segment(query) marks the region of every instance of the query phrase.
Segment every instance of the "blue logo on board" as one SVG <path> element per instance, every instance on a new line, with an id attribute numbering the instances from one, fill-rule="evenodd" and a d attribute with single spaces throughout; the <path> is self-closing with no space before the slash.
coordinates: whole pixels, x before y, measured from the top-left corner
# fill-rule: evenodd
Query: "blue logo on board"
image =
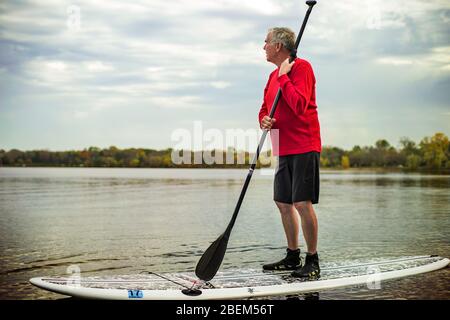
<path id="1" fill-rule="evenodd" d="M 136 299 L 143 298 L 144 294 L 143 296 L 143 291 L 141 290 L 128 290 L 128 298 Z"/>

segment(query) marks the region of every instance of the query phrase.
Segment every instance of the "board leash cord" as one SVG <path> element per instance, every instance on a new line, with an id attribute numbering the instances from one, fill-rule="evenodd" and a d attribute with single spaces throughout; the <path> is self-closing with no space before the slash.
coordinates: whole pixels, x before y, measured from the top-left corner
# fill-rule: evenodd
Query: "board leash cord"
<path id="1" fill-rule="evenodd" d="M 144 274 L 145 273 L 157 276 L 163 279 L 185 288 L 182 291 L 184 294 L 194 296 L 202 294 L 200 288 L 208 288 L 212 289 L 216 288 L 210 283 L 202 280 L 198 280 L 190 281 L 193 283 L 191 287 L 185 285 L 169 278 L 154 272 L 146 271 L 140 273 L 140 274 Z"/>
<path id="2" fill-rule="evenodd" d="M 146 271 L 144 271 L 139 274 L 149 274 L 154 275 L 168 281 L 180 286 L 188 290 L 192 289 L 191 288 L 185 285 L 171 279 L 154 272 Z M 195 286 L 195 283 L 194 284 Z"/>

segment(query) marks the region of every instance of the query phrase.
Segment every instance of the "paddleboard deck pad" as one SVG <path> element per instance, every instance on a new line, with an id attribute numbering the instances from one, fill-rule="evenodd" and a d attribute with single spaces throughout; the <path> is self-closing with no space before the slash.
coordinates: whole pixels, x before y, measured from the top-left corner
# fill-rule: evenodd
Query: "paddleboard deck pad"
<path id="1" fill-rule="evenodd" d="M 450 263 L 450 259 L 434 256 L 414 256 L 391 259 L 373 259 L 362 261 L 353 260 L 352 262 L 339 264 L 323 263 L 320 278 L 312 280 L 295 278 L 290 276 L 291 271 L 273 271 L 269 272 L 255 269 L 233 269 L 221 271 L 209 282 L 203 282 L 198 279 L 193 272 L 171 273 L 161 273 L 146 272 L 135 275 L 95 276 L 45 277 L 31 278 L 30 282 L 37 287 L 50 291 L 73 297 L 95 299 L 146 300 L 236 299 L 299 294 L 356 285 L 375 285 L 379 282 L 438 270 L 446 267 Z"/>

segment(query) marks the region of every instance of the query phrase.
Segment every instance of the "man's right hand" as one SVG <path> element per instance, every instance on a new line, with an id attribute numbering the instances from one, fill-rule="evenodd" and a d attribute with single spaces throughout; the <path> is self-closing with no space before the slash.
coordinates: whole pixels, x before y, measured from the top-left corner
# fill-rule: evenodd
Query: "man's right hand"
<path id="1" fill-rule="evenodd" d="M 275 118 L 271 118 L 268 116 L 264 116 L 261 122 L 261 128 L 266 130 L 270 130 L 276 120 Z"/>

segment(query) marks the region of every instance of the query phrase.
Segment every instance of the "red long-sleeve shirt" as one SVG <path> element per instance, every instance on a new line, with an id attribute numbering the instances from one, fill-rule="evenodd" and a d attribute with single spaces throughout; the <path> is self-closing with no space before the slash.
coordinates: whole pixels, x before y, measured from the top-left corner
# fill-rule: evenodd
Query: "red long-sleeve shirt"
<path id="1" fill-rule="evenodd" d="M 259 113 L 259 119 L 260 125 L 263 117 L 270 114 L 270 110 L 278 90 L 280 87 L 282 92 L 274 117 L 277 121 L 273 124 L 272 129 L 278 129 L 278 140 L 276 132 L 271 132 L 272 150 L 274 155 L 285 156 L 285 155 L 306 153 L 312 151 L 321 152 L 321 141 L 315 93 L 315 77 L 310 63 L 305 60 L 297 58 L 289 74 L 278 77 L 278 69 L 274 70 L 270 75 L 264 91 L 264 100 Z"/>

